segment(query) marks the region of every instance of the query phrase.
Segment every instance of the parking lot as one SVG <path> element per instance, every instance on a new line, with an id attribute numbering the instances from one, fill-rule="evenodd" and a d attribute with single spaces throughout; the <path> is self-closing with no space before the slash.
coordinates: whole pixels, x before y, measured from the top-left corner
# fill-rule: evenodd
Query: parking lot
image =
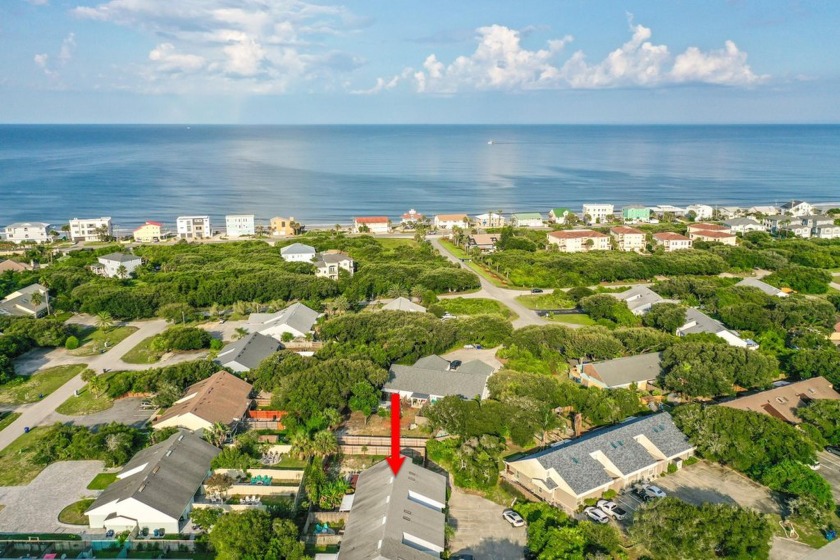
<path id="1" fill-rule="evenodd" d="M 821 467 L 817 472 L 822 475 L 831 486 L 835 500 L 840 501 L 840 457 L 827 452 L 819 452 L 818 457 Z"/>
<path id="2" fill-rule="evenodd" d="M 484 498 L 466 493 L 459 489 L 453 487 L 449 502 L 450 523 L 456 530 L 451 542 L 451 549 L 454 554 L 468 553 L 473 554 L 476 560 L 522 560 L 528 535 L 525 527 L 514 528 L 502 518 L 503 507 Z"/>

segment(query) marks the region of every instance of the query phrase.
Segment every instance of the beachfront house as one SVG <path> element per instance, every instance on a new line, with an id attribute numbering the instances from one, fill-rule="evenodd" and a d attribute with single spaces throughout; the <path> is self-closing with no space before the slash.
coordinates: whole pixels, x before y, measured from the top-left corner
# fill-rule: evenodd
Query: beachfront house
<path id="1" fill-rule="evenodd" d="M 783 214 L 798 217 L 809 215 L 813 213 L 813 206 L 807 202 L 798 200 L 793 200 L 784 204 L 780 208 Z"/>
<path id="2" fill-rule="evenodd" d="M 751 218 L 732 218 L 734 219 L 727 220 L 722 223 L 733 233 L 740 233 L 742 234 L 754 231 L 765 231 L 766 229 L 761 223 Z"/>
<path id="3" fill-rule="evenodd" d="M 661 362 L 662 354 L 656 352 L 596 362 L 582 362 L 570 370 L 570 378 L 586 387 L 594 387 L 602 389 L 630 388 L 634 387 L 642 391 L 648 391 L 662 372 Z"/>
<path id="4" fill-rule="evenodd" d="M 382 389 L 387 398 L 390 394 L 399 394 L 401 399 L 409 403 L 412 407 L 419 408 L 428 403 L 433 403 L 448 395 L 457 395 L 466 400 L 477 398 L 486 399 L 489 395 L 487 381 L 494 372 L 496 368 L 480 360 L 474 360 L 458 365 L 437 355 L 422 357 L 412 366 L 393 364 L 389 371 L 389 377 Z"/>
<path id="5" fill-rule="evenodd" d="M 550 210 L 549 213 L 549 222 L 562 225 L 566 223 L 567 217 L 568 215 L 573 214 L 568 208 L 558 207 Z"/>
<path id="6" fill-rule="evenodd" d="M 763 206 L 752 206 L 747 210 L 747 214 L 754 215 L 769 216 L 781 213 L 778 207 L 767 205 Z"/>
<path id="7" fill-rule="evenodd" d="M 470 220 L 467 214 L 460 213 L 462 214 L 441 214 L 434 216 L 433 224 L 436 229 L 452 230 L 454 227 L 467 228 L 470 226 Z"/>
<path id="8" fill-rule="evenodd" d="M 178 239 L 203 239 L 212 237 L 212 233 L 210 225 L 210 216 L 181 216 L 176 219 L 176 228 Z"/>
<path id="9" fill-rule="evenodd" d="M 805 238 L 811 237 L 812 231 L 812 227 L 806 223 L 802 223 L 801 219 L 788 215 L 779 215 L 764 218 L 763 222 L 768 231 L 773 235 L 794 236 Z"/>
<path id="10" fill-rule="evenodd" d="M 182 428 L 194 431 L 211 429 L 218 422 L 234 430 L 241 421 L 251 405 L 252 385 L 227 371 L 219 371 L 211 376 L 188 387 L 182 397 L 153 421 L 153 428 L 157 430 L 170 427 Z"/>
<path id="11" fill-rule="evenodd" d="M 670 252 L 680 250 L 692 249 L 692 240 L 685 236 L 672 232 L 660 232 L 652 235 L 652 238 L 655 245 L 664 247 L 665 252 Z"/>
<path id="12" fill-rule="evenodd" d="M 312 263 L 316 268 L 316 276 L 328 278 L 332 280 L 338 280 L 341 269 L 345 271 L 351 276 L 354 274 L 355 266 L 354 260 L 347 254 L 337 250 L 329 250 L 325 252 L 317 254 Z"/>
<path id="13" fill-rule="evenodd" d="M 543 216 L 539 213 L 533 212 L 531 213 L 515 213 L 511 215 L 510 222 L 513 227 L 543 227 Z"/>
<path id="14" fill-rule="evenodd" d="M 584 221 L 589 225 L 609 222 L 614 219 L 614 205 L 608 204 L 589 203 L 587 204 L 583 204 L 582 211 Z"/>
<path id="15" fill-rule="evenodd" d="M 499 237 L 495 234 L 475 234 L 469 236 L 467 240 L 467 249 L 477 248 L 484 253 L 489 253 L 495 251 L 496 245 Z"/>
<path id="16" fill-rule="evenodd" d="M 227 236 L 232 238 L 247 236 L 253 236 L 255 233 L 255 215 L 225 215 L 226 232 Z"/>
<path id="17" fill-rule="evenodd" d="M 832 239 L 840 237 L 840 226 L 835 225 L 834 217 L 830 215 L 809 215 L 800 217 L 802 225 L 811 228 L 810 236 L 815 238 L 824 239 Z"/>
<path id="18" fill-rule="evenodd" d="M 286 218 L 278 216 L 272 217 L 269 222 L 269 228 L 272 236 L 281 237 L 297 235 L 296 229 L 297 223 L 293 217 Z"/>
<path id="19" fill-rule="evenodd" d="M 49 294 L 47 288 L 36 283 L 17 290 L 4 297 L 0 303 L 0 315 L 16 316 L 23 317 L 41 317 L 47 314 L 49 310 Z"/>
<path id="20" fill-rule="evenodd" d="M 670 464 L 680 468 L 683 461 L 693 455 L 695 448 L 679 430 L 668 413 L 664 412 L 638 418 L 631 418 L 617 425 L 602 429 L 524 457 L 506 462 L 503 476 L 510 482 L 520 485 L 541 499 L 572 514 L 588 499 L 598 498 L 609 489 L 618 492 L 638 482 L 655 478 L 666 472 Z"/>
<path id="21" fill-rule="evenodd" d="M 52 229 L 50 224 L 41 222 L 19 222 L 5 226 L 5 241 L 18 244 L 23 243 L 42 243 L 50 241 L 52 237 L 51 233 Z"/>
<path id="22" fill-rule="evenodd" d="M 91 270 L 96 274 L 110 278 L 127 278 L 134 273 L 135 270 L 142 265 L 142 259 L 138 256 L 132 254 L 122 253 L 109 253 L 98 258 L 98 264 L 91 266 Z"/>
<path id="23" fill-rule="evenodd" d="M 280 249 L 281 257 L 285 262 L 312 262 L 316 255 L 316 251 L 314 247 L 300 243 L 293 243 Z"/>
<path id="24" fill-rule="evenodd" d="M 744 340 L 736 333 L 728 329 L 720 322 L 712 318 L 695 308 L 688 308 L 686 311 L 686 323 L 676 330 L 676 335 L 681 337 L 691 334 L 706 333 L 713 334 L 725 340 L 728 344 L 732 346 L 754 350 L 758 348 L 758 344 L 751 340 Z"/>
<path id="25" fill-rule="evenodd" d="M 166 534 L 177 535 L 185 527 L 195 498 L 209 474 L 211 462 L 221 451 L 197 435 L 179 430 L 164 441 L 140 451 L 127 463 L 117 475 L 117 480 L 110 484 L 91 505 L 85 513 L 89 517 L 89 528 L 112 530 L 118 533 L 145 529 L 151 532 L 162 528 Z"/>
<path id="26" fill-rule="evenodd" d="M 665 205 L 658 205 L 651 208 L 651 210 L 657 217 L 661 218 L 667 215 L 675 217 L 682 217 L 687 213 L 687 209 L 682 207 L 676 207 L 678 206 L 663 204 Z"/>
<path id="27" fill-rule="evenodd" d="M 101 218 L 80 219 L 76 218 L 69 220 L 69 238 L 75 242 L 101 241 L 113 236 L 113 232 L 112 221 L 110 217 L 99 217 Z"/>
<path id="28" fill-rule="evenodd" d="M 490 212 L 474 216 L 474 222 L 477 227 L 492 228 L 503 227 L 506 223 L 505 217 L 499 213 Z"/>
<path id="29" fill-rule="evenodd" d="M 137 228 L 133 232 L 133 237 L 136 242 L 148 243 L 159 242 L 163 237 L 163 225 L 161 222 L 153 221 L 146 221 L 143 225 Z"/>
<path id="30" fill-rule="evenodd" d="M 427 469 L 408 460 L 395 476 L 387 461 L 381 461 L 359 475 L 355 491 L 350 497 L 351 501 L 347 522 L 335 560 L 425 560 L 440 559 L 446 545 L 446 501 L 448 482 L 446 476 Z"/>
<path id="31" fill-rule="evenodd" d="M 641 222 L 645 223 L 650 221 L 651 212 L 649 207 L 641 205 L 629 205 L 622 208 L 622 220 L 626 223 L 637 223 Z"/>
<path id="32" fill-rule="evenodd" d="M 714 208 L 711 206 L 703 204 L 693 204 L 686 207 L 686 214 L 694 212 L 694 220 L 708 220 L 713 219 L 714 215 Z"/>
<path id="33" fill-rule="evenodd" d="M 757 289 L 770 296 L 784 298 L 789 296 L 788 293 L 762 281 L 756 278 L 744 278 L 734 286 L 741 287 L 748 287 Z"/>
<path id="34" fill-rule="evenodd" d="M 745 209 L 735 206 L 721 206 L 715 208 L 716 217 L 719 219 L 729 219 L 742 216 L 745 212 Z"/>
<path id="35" fill-rule="evenodd" d="M 645 247 L 645 233 L 638 229 L 627 226 L 618 226 L 610 229 L 610 233 L 616 243 L 617 248 L 622 251 L 642 251 Z"/>
<path id="36" fill-rule="evenodd" d="M 243 337 L 226 345 L 219 353 L 214 361 L 224 367 L 229 368 L 235 372 L 247 372 L 257 367 L 264 360 L 282 348 L 279 342 L 275 339 L 259 333 L 249 333 Z"/>
<path id="37" fill-rule="evenodd" d="M 612 296 L 621 301 L 625 302 L 629 310 L 635 315 L 643 315 L 649 311 L 654 305 L 661 303 L 676 303 L 676 300 L 667 299 L 663 298 L 658 294 L 645 286 L 637 285 L 625 291 L 616 293 L 608 293 Z"/>
<path id="38" fill-rule="evenodd" d="M 720 404 L 725 407 L 751 411 L 772 416 L 794 425 L 803 422 L 797 414 L 797 410 L 808 405 L 816 400 L 840 400 L 840 393 L 834 390 L 832 383 L 823 377 L 819 376 L 792 383 L 784 381 L 775 383 L 775 388 L 734 399 Z"/>
<path id="39" fill-rule="evenodd" d="M 410 228 L 424 222 L 424 215 L 418 212 L 411 208 L 408 212 L 402 214 L 401 219 L 401 223 L 402 225 Z"/>
<path id="40" fill-rule="evenodd" d="M 366 217 L 355 217 L 353 223 L 353 233 L 387 234 L 390 230 L 390 220 L 384 216 L 370 216 Z"/>
<path id="41" fill-rule="evenodd" d="M 586 252 L 598 250 L 610 250 L 610 236 L 588 229 L 581 229 L 579 230 L 572 230 L 556 231 L 548 233 L 548 242 L 549 246 L 555 246 L 561 252 L 571 253 L 582 252 Z"/>
<path id="42" fill-rule="evenodd" d="M 250 332 L 257 332 L 274 338 L 281 342 L 284 334 L 288 333 L 294 338 L 303 338 L 312 333 L 315 324 L 320 314 L 299 302 L 291 305 L 276 313 L 253 313 L 249 316 L 247 328 Z"/>

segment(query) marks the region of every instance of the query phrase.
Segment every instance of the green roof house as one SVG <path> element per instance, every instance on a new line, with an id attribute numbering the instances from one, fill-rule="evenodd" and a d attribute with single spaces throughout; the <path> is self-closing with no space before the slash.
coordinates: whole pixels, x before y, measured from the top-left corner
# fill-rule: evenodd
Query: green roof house
<path id="1" fill-rule="evenodd" d="M 534 212 L 532 213 L 516 213 L 511 215 L 511 224 L 515 227 L 539 227 L 543 226 L 543 216 L 539 213 Z"/>
<path id="2" fill-rule="evenodd" d="M 566 215 L 573 213 L 567 208 L 559 207 L 552 209 L 549 213 L 549 221 L 560 224 L 564 224 L 566 220 Z"/>

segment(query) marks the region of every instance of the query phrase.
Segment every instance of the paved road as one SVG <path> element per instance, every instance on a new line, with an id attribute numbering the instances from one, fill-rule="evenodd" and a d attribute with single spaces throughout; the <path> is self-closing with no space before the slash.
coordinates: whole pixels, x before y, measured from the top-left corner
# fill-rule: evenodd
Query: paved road
<path id="1" fill-rule="evenodd" d="M 484 298 L 493 299 L 498 301 L 513 311 L 519 317 L 512 322 L 515 329 L 531 325 L 541 325 L 552 324 L 552 322 L 538 316 L 534 311 L 529 309 L 516 300 L 516 297 L 530 293 L 529 291 L 499 288 L 481 276 L 476 274 L 480 281 L 482 287 L 479 291 L 459 296 L 466 298 Z M 443 247 L 438 237 L 427 238 L 440 254 L 461 267 L 475 274 L 473 270 Z M 568 326 L 574 328 L 579 326 L 569 324 Z"/>
<path id="2" fill-rule="evenodd" d="M 51 416 L 55 410 L 59 406 L 85 384 L 80 374 L 70 380 L 40 401 L 19 407 L 16 411 L 22 413 L 18 419 L 0 432 L 0 450 L 5 448 L 24 432 L 24 428 L 38 426 Z M 139 329 L 115 346 L 109 352 L 91 358 L 87 362 L 89 368 L 101 374 L 104 370 L 140 370 L 167 364 L 186 359 L 195 359 L 196 355 L 178 355 L 172 361 L 152 366 L 147 365 L 129 364 L 122 362 L 120 358 L 144 339 L 162 332 L 168 326 L 165 320 L 154 320 L 153 321 L 133 322 L 128 324 Z"/>

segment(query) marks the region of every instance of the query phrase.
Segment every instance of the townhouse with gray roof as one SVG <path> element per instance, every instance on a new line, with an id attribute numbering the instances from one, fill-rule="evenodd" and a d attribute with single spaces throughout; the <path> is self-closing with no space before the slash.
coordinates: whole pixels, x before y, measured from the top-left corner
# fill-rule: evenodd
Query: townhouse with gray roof
<path id="1" fill-rule="evenodd" d="M 12 292 L 0 301 L 0 315 L 4 315 L 24 317 L 41 317 L 47 314 L 49 309 L 49 296 L 47 288 L 41 285 L 36 283 Z"/>
<path id="2" fill-rule="evenodd" d="M 646 313 L 655 305 L 661 303 L 677 303 L 677 300 L 665 299 L 649 288 L 645 286 L 635 286 L 630 289 L 623 292 L 608 294 L 624 302 L 634 315 L 642 315 Z"/>
<path id="3" fill-rule="evenodd" d="M 301 338 L 312 332 L 314 326 L 320 314 L 301 303 L 295 303 L 276 313 L 252 313 L 249 317 L 247 329 L 251 332 L 257 332 L 274 338 L 281 342 L 284 333 L 290 333 L 293 338 Z"/>
<path id="4" fill-rule="evenodd" d="M 512 461 L 506 461 L 503 477 L 522 486 L 548 503 L 572 513 L 588 499 L 598 497 L 608 490 L 619 491 L 640 481 L 653 479 L 665 472 L 671 463 L 681 468 L 682 461 L 693 455 L 695 448 L 675 425 L 669 413 L 660 413 L 638 418 L 631 418 L 618 425 L 588 433 L 577 439 L 567 441 L 534 454 Z"/>
<path id="5" fill-rule="evenodd" d="M 420 358 L 413 366 L 393 364 L 389 371 L 389 377 L 382 389 L 386 395 L 396 393 L 413 407 L 419 408 L 428 403 L 432 403 L 447 396 L 456 395 L 468 400 L 477 397 L 488 398 L 487 380 L 495 371 L 494 367 L 480 360 L 472 360 L 459 365 L 436 355 Z"/>
<path id="6" fill-rule="evenodd" d="M 336 560 L 423 560 L 438 559 L 445 548 L 445 516 L 447 484 L 447 477 L 414 464 L 409 460 L 403 464 L 397 475 L 393 474 L 387 462 L 383 461 L 360 474 L 343 536 Z"/>
<path id="7" fill-rule="evenodd" d="M 746 217 L 744 218 L 734 218 L 723 222 L 725 226 L 729 228 L 732 233 L 745 233 L 755 231 L 766 231 L 766 227 L 759 222 L 751 218 Z"/>
<path id="8" fill-rule="evenodd" d="M 686 323 L 675 331 L 677 336 L 685 336 L 691 334 L 706 333 L 713 334 L 723 339 L 731 346 L 746 348 L 753 350 L 758 348 L 758 344 L 749 339 L 743 339 L 736 333 L 726 328 L 721 322 L 716 320 L 695 308 L 690 308 L 686 310 Z"/>
<path id="9" fill-rule="evenodd" d="M 570 371 L 571 377 L 586 387 L 597 387 L 602 389 L 629 388 L 634 385 L 640 390 L 647 391 L 660 375 L 662 370 L 661 363 L 661 353 L 655 352 L 597 362 L 582 362 Z"/>
<path id="10" fill-rule="evenodd" d="M 776 297 L 788 297 L 789 294 L 776 287 L 766 283 L 756 278 L 745 278 L 739 282 L 734 286 L 741 287 L 748 287 L 757 289 L 768 295 Z"/>
<path id="11" fill-rule="evenodd" d="M 251 333 L 223 347 L 214 361 L 236 372 L 246 372 L 258 367 L 261 362 L 283 347 L 275 338 L 258 333 Z"/>

